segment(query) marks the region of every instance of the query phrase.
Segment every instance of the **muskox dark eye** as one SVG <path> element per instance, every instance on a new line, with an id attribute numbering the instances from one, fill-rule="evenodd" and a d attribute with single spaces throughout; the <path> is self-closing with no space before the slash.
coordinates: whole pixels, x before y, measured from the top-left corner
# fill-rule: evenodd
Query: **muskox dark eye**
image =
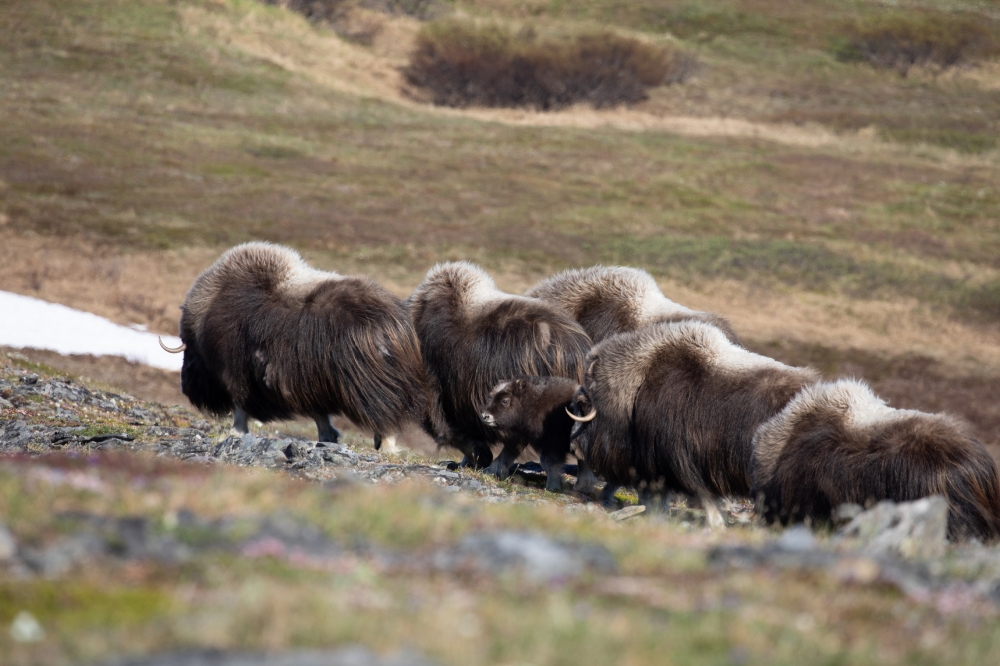
<path id="1" fill-rule="evenodd" d="M 510 402 L 510 399 L 508 398 L 504 398 L 502 401 L 502 405 L 504 406 L 508 406 Z"/>

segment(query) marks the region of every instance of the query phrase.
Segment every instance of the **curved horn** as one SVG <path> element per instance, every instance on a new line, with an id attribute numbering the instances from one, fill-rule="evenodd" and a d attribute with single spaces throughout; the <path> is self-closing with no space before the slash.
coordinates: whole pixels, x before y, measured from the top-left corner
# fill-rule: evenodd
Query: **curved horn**
<path id="1" fill-rule="evenodd" d="M 592 421 L 596 417 L 597 413 L 596 408 L 593 408 L 591 412 L 585 416 L 581 417 L 575 415 L 566 407 L 565 409 L 570 418 L 575 421 L 583 423 Z"/>
<path id="2" fill-rule="evenodd" d="M 179 347 L 175 348 L 171 348 L 167 346 L 163 343 L 162 338 L 158 336 L 158 340 L 161 348 L 170 353 L 178 353 L 183 352 L 186 348 L 186 344 L 182 343 Z"/>

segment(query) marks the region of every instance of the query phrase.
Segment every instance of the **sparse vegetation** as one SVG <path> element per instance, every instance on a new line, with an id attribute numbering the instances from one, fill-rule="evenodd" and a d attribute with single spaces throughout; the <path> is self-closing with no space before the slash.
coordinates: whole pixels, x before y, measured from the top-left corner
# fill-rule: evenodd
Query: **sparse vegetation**
<path id="1" fill-rule="evenodd" d="M 945 69 L 966 64 L 978 57 L 996 55 L 1000 50 L 997 34 L 1000 22 L 979 16 L 919 10 L 886 12 L 855 21 L 850 27 L 846 38 L 835 46 L 835 52 L 841 60 L 864 60 L 877 67 L 894 69 L 904 77 L 914 66 L 927 66 Z"/>
<path id="2" fill-rule="evenodd" d="M 451 106 L 525 107 L 543 110 L 559 109 L 576 103 L 587 103 L 597 109 L 646 100 L 648 88 L 683 81 L 694 69 L 694 59 L 691 55 L 606 31 L 561 38 L 540 37 L 530 28 L 515 32 L 498 24 L 479 25 L 466 21 L 451 20 L 426 25 L 417 36 L 415 48 L 405 73 L 410 84 L 430 90 L 435 104 Z"/>
<path id="3" fill-rule="evenodd" d="M 996 55 L 1000 50 L 1000 40 L 997 36 L 1000 22 L 980 16 L 920 10 L 907 10 L 882 13 L 859 20 L 851 25 L 846 36 L 835 47 L 836 55 L 843 60 L 864 60 L 877 67 L 894 69 L 905 77 L 913 66 L 927 66 L 944 69 L 966 64 L 975 58 Z"/>

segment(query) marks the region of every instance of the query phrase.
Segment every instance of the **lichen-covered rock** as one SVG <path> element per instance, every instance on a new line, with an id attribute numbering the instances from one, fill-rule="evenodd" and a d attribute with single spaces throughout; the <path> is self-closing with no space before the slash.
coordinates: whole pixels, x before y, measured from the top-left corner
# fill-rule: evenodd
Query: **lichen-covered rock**
<path id="1" fill-rule="evenodd" d="M 947 543 L 948 502 L 943 496 L 933 496 L 910 502 L 896 503 L 888 500 L 880 502 L 872 508 L 857 515 L 838 532 L 838 538 L 856 541 L 864 551 L 874 554 L 890 554 L 910 558 L 938 558 L 945 554 Z"/>

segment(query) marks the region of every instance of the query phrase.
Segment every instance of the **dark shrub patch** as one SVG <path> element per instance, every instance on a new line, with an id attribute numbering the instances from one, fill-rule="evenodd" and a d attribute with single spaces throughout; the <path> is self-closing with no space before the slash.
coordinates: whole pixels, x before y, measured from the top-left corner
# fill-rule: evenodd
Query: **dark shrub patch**
<path id="1" fill-rule="evenodd" d="M 352 7 L 362 7 L 394 15 L 406 15 L 421 19 L 426 19 L 442 14 L 445 10 L 443 3 L 438 0 L 259 0 L 265 4 L 280 6 L 301 14 L 313 22 L 335 24 L 342 20 L 346 11 Z"/>
<path id="2" fill-rule="evenodd" d="M 999 23 L 981 16 L 949 14 L 922 11 L 904 13 L 886 13 L 858 21 L 846 28 L 846 36 L 839 39 L 833 46 L 834 52 L 840 60 L 866 61 L 877 67 L 893 68 L 905 76 L 912 66 L 931 66 L 945 69 L 959 65 L 979 57 L 986 57 L 1000 53 L 1000 42 L 996 36 Z"/>
<path id="3" fill-rule="evenodd" d="M 450 106 L 526 107 L 545 110 L 586 102 L 597 108 L 636 103 L 645 99 L 647 88 L 685 80 L 696 66 L 692 56 L 608 32 L 603 32 L 562 39 L 540 39 L 530 30 L 516 33 L 495 25 L 479 27 L 466 22 L 446 21 L 425 26 L 418 35 L 416 46 L 404 74 L 410 83 L 430 91 L 435 104 Z"/>

